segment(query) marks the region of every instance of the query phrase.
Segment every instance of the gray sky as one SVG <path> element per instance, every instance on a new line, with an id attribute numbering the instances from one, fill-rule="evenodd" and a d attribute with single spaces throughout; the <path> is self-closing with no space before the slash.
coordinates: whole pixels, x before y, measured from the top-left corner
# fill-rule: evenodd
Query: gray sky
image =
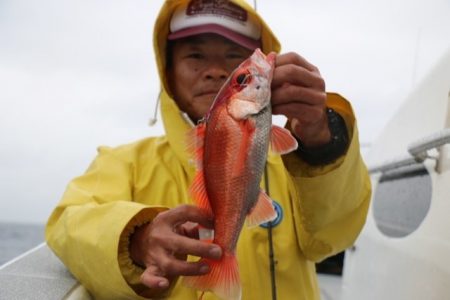
<path id="1" fill-rule="evenodd" d="M 52 209 L 59 200 L 69 180 L 83 173 L 94 156 L 98 145 L 115 146 L 151 135 L 162 134 L 161 123 L 151 128 L 146 125 L 153 112 L 159 87 L 152 49 L 152 26 L 162 0 L 83 0 L 0 0 L 0 164 L 0 221 L 45 222 Z M 377 1 L 291 0 L 264 1 L 258 0 L 258 9 L 281 40 L 284 51 L 296 51 L 319 67 L 327 83 L 327 90 L 339 92 L 351 100 L 358 118 L 362 143 L 372 143 L 403 100 L 450 47 L 450 2 L 446 0 L 381 0 Z"/>

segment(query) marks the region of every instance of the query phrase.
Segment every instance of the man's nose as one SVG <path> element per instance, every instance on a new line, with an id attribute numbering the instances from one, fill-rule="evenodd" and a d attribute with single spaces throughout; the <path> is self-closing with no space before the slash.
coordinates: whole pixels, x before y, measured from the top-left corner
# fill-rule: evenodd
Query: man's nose
<path id="1" fill-rule="evenodd" d="M 229 71 L 226 64 L 223 62 L 217 61 L 213 61 L 211 62 L 210 62 L 205 70 L 204 75 L 205 79 L 218 80 L 223 80 L 227 79 L 229 75 Z"/>

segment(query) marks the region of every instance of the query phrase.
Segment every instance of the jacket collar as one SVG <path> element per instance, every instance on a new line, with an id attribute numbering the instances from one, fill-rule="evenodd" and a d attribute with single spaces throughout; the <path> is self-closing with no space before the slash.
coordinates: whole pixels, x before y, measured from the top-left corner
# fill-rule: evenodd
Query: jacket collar
<path id="1" fill-rule="evenodd" d="M 163 123 L 166 133 L 167 138 L 170 145 L 173 150 L 178 158 L 185 168 L 194 168 L 194 165 L 190 163 L 190 155 L 187 150 L 188 136 L 189 131 L 193 129 L 193 125 L 184 118 L 183 119 L 182 113 L 173 99 L 163 90 L 161 94 L 161 106 Z"/>

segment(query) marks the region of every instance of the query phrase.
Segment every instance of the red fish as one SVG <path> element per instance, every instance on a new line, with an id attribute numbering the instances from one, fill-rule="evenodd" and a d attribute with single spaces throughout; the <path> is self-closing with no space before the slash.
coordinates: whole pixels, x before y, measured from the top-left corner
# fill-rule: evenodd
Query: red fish
<path id="1" fill-rule="evenodd" d="M 259 188 L 270 144 L 273 152 L 283 154 L 295 150 L 298 143 L 288 130 L 272 125 L 271 102 L 270 104 L 271 86 L 276 54 L 272 53 L 266 56 L 258 49 L 232 73 L 219 92 L 206 116 L 194 130 L 193 145 L 197 167 L 197 172 L 190 191 L 198 206 L 211 214 L 214 219 L 214 242 L 222 248 L 223 254 L 220 260 L 204 259 L 210 267 L 210 274 L 199 276 L 185 277 L 184 281 L 187 286 L 200 290 L 211 291 L 223 299 L 241 299 L 241 288 L 238 266 L 235 253 L 239 235 L 245 220 L 250 227 L 273 220 L 276 216 L 271 199 Z"/>

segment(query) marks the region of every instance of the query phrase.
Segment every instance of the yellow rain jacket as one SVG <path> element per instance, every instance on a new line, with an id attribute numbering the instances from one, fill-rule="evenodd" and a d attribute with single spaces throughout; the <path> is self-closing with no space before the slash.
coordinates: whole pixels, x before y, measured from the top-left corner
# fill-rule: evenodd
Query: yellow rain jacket
<path id="1" fill-rule="evenodd" d="M 71 181 L 62 199 L 49 218 L 46 230 L 46 237 L 48 244 L 74 275 L 91 293 L 96 299 L 145 299 L 136 294 L 146 288 L 138 281 L 143 270 L 132 263 L 128 253 L 129 237 L 136 226 L 150 221 L 161 211 L 183 204 L 193 204 L 187 192 L 195 171 L 185 150 L 184 144 L 186 133 L 191 127 L 181 116 L 178 107 L 168 94 L 165 73 L 165 47 L 169 21 L 174 8 L 185 0 L 167 0 L 162 8 L 155 25 L 154 44 L 163 90 L 161 97 L 161 106 L 166 136 L 147 138 L 134 143 L 115 148 L 99 147 L 97 156 L 85 174 Z M 309 300 L 320 299 L 315 270 L 315 263 L 352 245 L 365 221 L 371 190 L 368 173 L 360 155 L 355 119 L 350 104 L 337 94 L 328 94 L 328 105 L 345 118 L 351 141 L 347 153 L 336 162 L 322 167 L 309 166 L 293 153 L 283 156 L 269 155 L 268 162 L 270 196 L 282 205 L 284 216 L 280 224 L 273 228 L 273 244 L 276 263 L 276 285 L 278 299 L 287 300 L 300 299 Z M 242 300 L 260 300 L 271 299 L 268 245 L 268 230 L 261 227 L 243 228 L 239 239 L 237 253 L 243 289 Z M 280 45 L 268 27 L 245 1 L 233 1 L 258 18 L 262 24 L 262 47 L 264 52 L 280 51 Z M 184 287 L 180 279 L 168 295 L 168 299 L 185 300 L 198 299 L 200 293 Z M 212 293 L 205 293 L 204 300 L 217 299 Z"/>

